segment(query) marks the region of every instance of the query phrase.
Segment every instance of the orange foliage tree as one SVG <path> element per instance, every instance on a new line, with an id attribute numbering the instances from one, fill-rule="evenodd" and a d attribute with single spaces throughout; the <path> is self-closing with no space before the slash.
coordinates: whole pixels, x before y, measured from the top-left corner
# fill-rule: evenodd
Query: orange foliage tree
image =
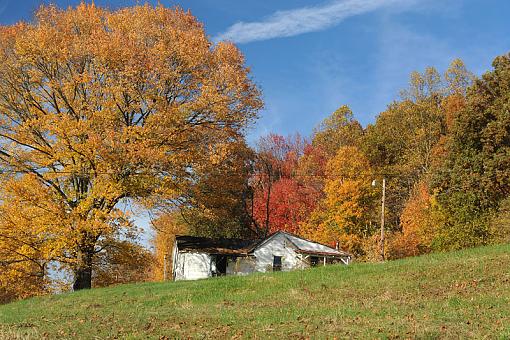
<path id="1" fill-rule="evenodd" d="M 95 256 L 93 264 L 95 269 L 93 273 L 92 282 L 93 287 L 103 287 L 115 284 L 120 284 L 124 283 L 149 281 L 153 280 L 155 276 L 154 269 L 155 257 L 153 253 L 143 246 L 135 242 L 128 240 L 124 240 L 110 243 L 107 250 L 101 251 Z"/>
<path id="2" fill-rule="evenodd" d="M 192 15 L 181 10 L 145 5 L 111 11 L 91 5 L 83 4 L 62 11 L 54 6 L 43 6 L 37 12 L 33 22 L 0 28 L 0 163 L 5 172 L 9 200 L 16 202 L 16 206 L 7 206 L 7 200 L 2 200 L 2 228 L 10 229 L 8 234 L 0 233 L 0 250 L 9 254 L 8 260 L 1 262 L 0 276 L 8 275 L 15 266 L 26 263 L 26 269 L 56 260 L 74 273 L 74 289 L 90 288 L 95 256 L 130 229 L 129 217 L 117 207 L 122 200 L 160 197 L 167 199 L 179 197 L 192 178 L 193 169 L 217 150 L 212 146 L 237 138 L 254 119 L 262 104 L 258 90 L 251 81 L 242 55 L 234 45 L 226 43 L 211 44 L 201 25 Z"/>
<path id="3" fill-rule="evenodd" d="M 152 241 L 155 252 L 155 261 L 153 265 L 153 271 L 154 279 L 160 281 L 164 279 L 165 260 L 166 260 L 167 278 L 171 277 L 172 259 L 173 249 L 176 235 L 188 234 L 188 225 L 183 221 L 181 219 L 178 212 L 167 212 L 157 217 L 152 223 L 153 228 L 155 231 L 155 235 Z"/>
<path id="4" fill-rule="evenodd" d="M 428 184 L 424 181 L 420 181 L 416 186 L 411 196 L 407 202 L 401 216 L 402 233 L 395 233 L 388 248 L 389 258 L 400 258 L 410 256 L 415 256 L 429 252 L 431 249 L 431 243 L 434 236 L 433 209 L 433 198 L 430 194 Z"/>

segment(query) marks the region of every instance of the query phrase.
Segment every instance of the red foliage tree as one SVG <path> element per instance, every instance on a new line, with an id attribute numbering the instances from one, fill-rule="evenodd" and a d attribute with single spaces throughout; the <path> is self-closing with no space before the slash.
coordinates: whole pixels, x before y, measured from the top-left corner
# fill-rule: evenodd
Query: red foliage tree
<path id="1" fill-rule="evenodd" d="M 280 135 L 271 134 L 261 138 L 258 144 L 256 168 L 253 180 L 254 184 L 253 211 L 253 216 L 258 232 L 262 236 L 281 230 L 298 233 L 299 224 L 305 220 L 313 210 L 322 192 L 306 180 L 307 176 L 298 171 L 300 159 L 313 148 L 308 141 L 297 134 L 292 136 L 285 137 Z"/>
<path id="2" fill-rule="evenodd" d="M 256 190 L 254 200 L 254 217 L 258 224 L 264 224 L 267 216 L 269 216 L 268 233 L 272 233 L 281 230 L 299 234 L 299 224 L 307 219 L 310 214 L 314 209 L 321 195 L 321 193 L 310 186 L 305 185 L 296 179 L 292 178 L 282 178 L 273 183 L 269 197 L 269 204 L 267 204 L 268 194 L 268 189 Z"/>

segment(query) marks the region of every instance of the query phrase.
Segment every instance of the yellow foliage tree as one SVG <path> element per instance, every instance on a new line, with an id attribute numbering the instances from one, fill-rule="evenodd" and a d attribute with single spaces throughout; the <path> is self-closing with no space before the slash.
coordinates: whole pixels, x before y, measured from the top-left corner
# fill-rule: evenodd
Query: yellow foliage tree
<path id="1" fill-rule="evenodd" d="M 61 10 L 53 6 L 43 6 L 37 12 L 33 22 L 0 27 L 0 165 L 8 176 L 9 199 L 19 203 L 12 208 L 3 200 L 1 208 L 6 211 L 1 222 L 13 237 L 1 237 L 2 252 L 19 252 L 19 258 L 34 257 L 37 263 L 58 260 L 74 272 L 74 289 L 90 288 L 94 258 L 98 252 L 113 240 L 121 238 L 123 228 L 130 228 L 129 218 L 117 206 L 124 199 L 140 199 L 158 197 L 170 199 L 179 197 L 192 178 L 193 169 L 216 150 L 210 146 L 238 138 L 255 118 L 258 110 L 262 105 L 259 92 L 251 81 L 242 55 L 234 45 L 226 43 L 211 44 L 201 24 L 190 14 L 181 10 L 145 5 L 112 11 L 82 3 L 78 7 Z M 33 239 L 38 242 L 37 250 L 19 245 L 27 239 L 32 243 Z"/>
<path id="2" fill-rule="evenodd" d="M 353 146 L 346 146 L 340 148 L 335 156 L 327 164 L 325 191 L 326 197 L 317 210 L 313 212 L 309 221 L 302 226 L 302 233 L 307 236 L 318 241 L 331 244 L 339 241 L 342 247 L 356 254 L 360 254 L 362 250 L 362 239 L 371 234 L 371 222 L 373 213 L 374 191 L 371 185 L 373 175 L 368 160 L 358 148 Z"/>
<path id="3" fill-rule="evenodd" d="M 4 177 L 0 183 L 2 190 L 0 194 L 0 249 L 0 294 L 4 302 L 33 295 L 45 294 L 49 289 L 47 276 L 51 261 L 56 260 L 65 242 L 50 236 L 56 232 L 64 232 L 60 227 L 59 219 L 66 219 L 65 215 L 60 208 L 50 190 L 40 185 L 34 175 L 25 175 L 19 179 Z M 63 255 L 60 260 L 67 261 Z"/>

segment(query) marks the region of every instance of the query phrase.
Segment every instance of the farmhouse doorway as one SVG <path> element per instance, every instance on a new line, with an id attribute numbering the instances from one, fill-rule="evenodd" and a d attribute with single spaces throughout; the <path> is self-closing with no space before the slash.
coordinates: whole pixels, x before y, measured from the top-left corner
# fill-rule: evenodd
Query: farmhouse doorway
<path id="1" fill-rule="evenodd" d="M 216 267 L 216 274 L 217 276 L 221 276 L 226 275 L 227 265 L 227 257 L 223 255 L 216 255 L 216 263 L 215 261 Z"/>

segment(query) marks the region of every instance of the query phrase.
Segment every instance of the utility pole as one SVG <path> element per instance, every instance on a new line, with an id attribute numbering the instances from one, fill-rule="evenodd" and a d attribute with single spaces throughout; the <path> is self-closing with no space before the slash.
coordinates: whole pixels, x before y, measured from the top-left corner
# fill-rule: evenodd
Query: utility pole
<path id="1" fill-rule="evenodd" d="M 386 183 L 385 178 L 383 178 L 382 185 L 382 193 L 381 214 L 381 258 L 383 262 L 385 259 L 385 253 L 384 249 L 385 241 L 385 232 L 384 228 L 385 222 L 385 191 Z"/>
<path id="2" fill-rule="evenodd" d="M 164 274 L 163 272 L 164 277 L 164 281 L 168 280 L 167 279 L 167 254 L 164 254 Z"/>

